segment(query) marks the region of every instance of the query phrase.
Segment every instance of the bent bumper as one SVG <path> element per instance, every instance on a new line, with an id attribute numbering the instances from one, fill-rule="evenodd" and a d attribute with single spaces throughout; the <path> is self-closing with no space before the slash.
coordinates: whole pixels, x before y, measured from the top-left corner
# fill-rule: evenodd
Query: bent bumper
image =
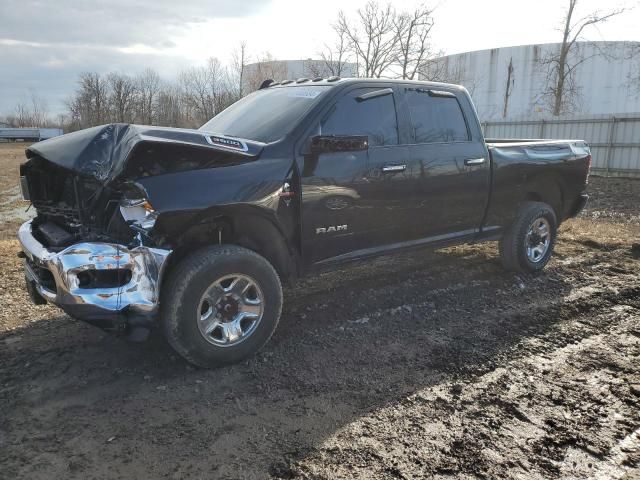
<path id="1" fill-rule="evenodd" d="M 19 227 L 18 236 L 24 255 L 25 273 L 32 298 L 34 291 L 47 301 L 58 306 L 70 315 L 106 329 L 122 330 L 135 323 L 142 324 L 153 319 L 158 310 L 161 279 L 171 250 L 143 247 L 129 249 L 119 244 L 86 242 L 72 245 L 59 252 L 48 251 L 33 235 L 31 220 Z M 114 270 L 128 272 L 123 283 L 117 285 L 89 289 L 81 280 L 83 274 Z"/>

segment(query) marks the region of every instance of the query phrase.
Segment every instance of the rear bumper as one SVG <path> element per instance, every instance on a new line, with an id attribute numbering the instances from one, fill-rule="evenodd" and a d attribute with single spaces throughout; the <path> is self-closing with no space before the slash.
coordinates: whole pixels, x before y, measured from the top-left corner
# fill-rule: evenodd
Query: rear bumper
<path id="1" fill-rule="evenodd" d="M 581 194 L 576 200 L 573 205 L 569 213 L 568 217 L 575 217 L 584 209 L 588 202 L 589 196 L 588 194 Z"/>
<path id="2" fill-rule="evenodd" d="M 57 305 L 70 315 L 108 330 L 125 331 L 131 326 L 145 325 L 152 321 L 158 309 L 161 280 L 171 250 L 142 247 L 130 249 L 118 244 L 89 242 L 72 245 L 59 252 L 48 251 L 33 235 L 31 221 L 23 224 L 17 233 L 24 256 L 24 268 L 30 294 L 34 301 L 38 300 L 35 293 L 48 302 Z M 79 275 L 90 270 L 110 270 L 115 269 L 131 272 L 125 283 L 111 287 L 89 288 L 83 287 Z"/>

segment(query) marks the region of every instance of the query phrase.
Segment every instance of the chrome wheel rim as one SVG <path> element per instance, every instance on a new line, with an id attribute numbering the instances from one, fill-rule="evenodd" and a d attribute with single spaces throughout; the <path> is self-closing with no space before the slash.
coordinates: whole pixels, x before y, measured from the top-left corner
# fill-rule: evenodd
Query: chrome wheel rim
<path id="1" fill-rule="evenodd" d="M 547 219 L 543 217 L 539 217 L 533 221 L 529 228 L 525 241 L 527 257 L 529 261 L 536 263 L 540 262 L 545 256 L 549 248 L 551 241 L 551 230 L 550 225 Z"/>
<path id="2" fill-rule="evenodd" d="M 247 339 L 255 330 L 263 317 L 264 309 L 264 296 L 256 281 L 247 275 L 239 274 L 233 274 L 222 277 L 211 284 L 205 291 L 198 306 L 198 325 L 200 333 L 209 342 L 217 346 L 226 347 L 236 345 Z"/>

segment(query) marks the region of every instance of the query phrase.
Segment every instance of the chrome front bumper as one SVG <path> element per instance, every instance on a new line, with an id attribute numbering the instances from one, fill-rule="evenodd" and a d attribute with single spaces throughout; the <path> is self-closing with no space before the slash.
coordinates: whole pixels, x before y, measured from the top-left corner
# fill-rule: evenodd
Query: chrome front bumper
<path id="1" fill-rule="evenodd" d="M 47 301 L 60 307 L 72 316 L 91 322 L 126 317 L 153 317 L 158 311 L 161 280 L 171 250 L 143 247 L 128 249 L 122 245 L 107 243 L 81 243 L 70 246 L 59 252 L 50 252 L 33 236 L 31 220 L 21 226 L 18 232 L 18 236 L 25 258 L 25 272 L 28 282 L 32 282 L 36 292 Z M 111 269 L 129 270 L 131 275 L 125 285 L 101 288 L 87 288 L 82 286 L 78 275 L 89 270 L 113 270 Z M 45 282 L 38 272 L 49 271 L 54 282 Z"/>

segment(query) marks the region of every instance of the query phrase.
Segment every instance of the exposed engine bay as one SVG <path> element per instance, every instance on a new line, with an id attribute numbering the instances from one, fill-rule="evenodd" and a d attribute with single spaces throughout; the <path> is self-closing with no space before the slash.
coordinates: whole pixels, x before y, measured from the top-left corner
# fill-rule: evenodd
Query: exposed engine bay
<path id="1" fill-rule="evenodd" d="M 137 219 L 146 219 L 146 215 L 141 215 L 137 206 L 130 197 L 135 195 L 134 185 L 120 184 L 118 188 L 104 185 L 96 179 L 86 175 L 81 175 L 58 166 L 36 155 L 21 167 L 23 196 L 31 202 L 37 213 L 33 226 L 33 234 L 41 243 L 54 251 L 64 248 L 79 241 L 113 241 L 129 245 L 135 240 L 136 231 L 131 228 Z M 151 226 L 148 220 L 145 225 Z"/>
<path id="2" fill-rule="evenodd" d="M 22 248 L 28 292 L 35 303 L 51 302 L 59 306 L 69 314 L 109 330 L 128 335 L 134 339 L 142 339 L 157 312 L 161 278 L 181 226 L 173 217 L 169 222 L 175 234 L 170 238 L 157 224 L 163 213 L 178 208 L 174 199 L 182 198 L 188 204 L 191 195 L 179 196 L 175 192 L 189 192 L 188 188 L 176 184 L 175 175 L 189 175 L 203 169 L 213 170 L 254 160 L 263 146 L 256 142 L 233 141 L 229 145 L 213 141 L 211 135 L 203 132 L 119 124 L 111 124 L 77 132 L 32 145 L 27 150 L 27 160 L 20 168 L 20 184 L 23 196 L 36 210 L 36 218 L 23 224 L 18 233 Z M 163 178 L 163 185 L 148 192 L 145 184 Z M 183 207 L 182 212 L 189 220 L 192 209 Z M 153 206 L 154 198 L 160 207 Z"/>
<path id="3" fill-rule="evenodd" d="M 27 151 L 28 161 L 21 166 L 21 183 L 24 199 L 30 200 L 38 215 L 32 223 L 33 235 L 48 248 L 57 251 L 78 242 L 110 242 L 132 247 L 144 245 L 154 247 L 166 246 L 163 236 L 153 231 L 158 215 L 139 180 L 174 173 L 235 165 L 250 161 L 260 149 L 261 145 L 252 145 L 253 151 L 243 142 L 239 148 L 222 146 L 211 141 L 211 136 L 198 131 L 167 129 L 118 124 L 113 124 L 80 131 L 40 144 L 34 144 Z"/>

